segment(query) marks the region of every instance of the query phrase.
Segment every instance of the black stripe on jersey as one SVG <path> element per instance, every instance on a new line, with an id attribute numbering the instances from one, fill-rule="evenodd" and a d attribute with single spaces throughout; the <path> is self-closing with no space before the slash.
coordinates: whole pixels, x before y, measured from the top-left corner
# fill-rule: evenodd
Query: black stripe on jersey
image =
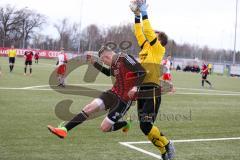
<path id="1" fill-rule="evenodd" d="M 144 45 L 147 41 L 146 39 L 141 46 L 141 49 L 143 49 Z"/>
<path id="2" fill-rule="evenodd" d="M 152 46 L 157 42 L 157 38 L 154 39 L 154 40 L 150 42 L 151 47 Z"/>

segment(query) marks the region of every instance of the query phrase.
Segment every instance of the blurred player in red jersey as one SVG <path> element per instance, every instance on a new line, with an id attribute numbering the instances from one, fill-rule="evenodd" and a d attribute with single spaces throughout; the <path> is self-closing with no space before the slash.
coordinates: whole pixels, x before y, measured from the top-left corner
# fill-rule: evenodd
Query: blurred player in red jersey
<path id="1" fill-rule="evenodd" d="M 201 74 L 202 74 L 202 87 L 204 87 L 204 82 L 208 83 L 210 87 L 211 88 L 212 88 L 212 84 L 207 80 L 208 73 L 209 75 L 208 66 L 204 63 L 206 62 L 203 62 Z"/>
<path id="2" fill-rule="evenodd" d="M 35 63 L 39 64 L 38 63 L 39 57 L 39 52 L 36 52 L 34 55 Z"/>
<path id="3" fill-rule="evenodd" d="M 162 77 L 163 81 L 168 82 L 170 85 L 170 91 L 171 93 L 175 92 L 175 87 L 174 89 L 172 81 L 171 68 L 172 67 L 171 60 L 171 55 L 168 55 L 167 58 L 162 61 L 163 69 L 163 75 Z"/>
<path id="4" fill-rule="evenodd" d="M 28 65 L 29 66 L 30 76 L 32 73 L 32 64 L 33 52 L 32 52 L 30 47 L 29 46 L 27 52 L 26 50 L 24 54 L 25 60 L 25 61 L 24 75 L 26 75 L 27 69 Z"/>
<path id="5" fill-rule="evenodd" d="M 129 129 L 130 124 L 126 121 L 120 120 L 126 113 L 130 107 L 133 99 L 135 99 L 137 88 L 142 82 L 145 76 L 145 71 L 142 67 L 134 58 L 129 55 L 122 53 L 117 54 L 107 47 L 105 46 L 99 50 L 99 56 L 101 61 L 110 68 L 103 67 L 100 63 L 96 62 L 89 54 L 88 59 L 94 66 L 97 69 L 107 76 L 115 76 L 115 82 L 112 89 L 106 91 L 102 93 L 99 97 L 95 99 L 84 107 L 81 112 L 77 115 L 65 125 L 60 125 L 59 127 L 55 128 L 49 125 L 48 128 L 51 132 L 61 138 L 65 138 L 70 130 L 87 120 L 91 116 L 102 111 L 109 111 L 107 116 L 103 119 L 101 126 L 101 131 L 106 132 L 116 131 L 120 129 L 127 131 L 126 127 Z"/>
<path id="6" fill-rule="evenodd" d="M 65 52 L 64 54 L 64 48 L 61 48 L 60 54 L 58 56 L 58 60 L 56 65 L 58 66 L 57 70 L 59 85 L 57 86 L 65 87 L 65 78 L 66 68 L 66 64 L 68 60 L 67 61 L 67 56 Z"/>

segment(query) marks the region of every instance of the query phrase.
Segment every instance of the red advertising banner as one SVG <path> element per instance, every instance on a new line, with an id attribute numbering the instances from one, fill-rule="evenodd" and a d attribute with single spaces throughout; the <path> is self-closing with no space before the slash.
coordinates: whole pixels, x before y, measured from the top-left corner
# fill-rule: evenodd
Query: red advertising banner
<path id="1" fill-rule="evenodd" d="M 47 58 L 51 59 L 52 58 L 56 58 L 60 52 L 58 51 L 41 50 L 39 50 L 31 49 L 31 52 L 32 50 L 34 54 L 37 53 L 39 53 L 40 58 Z M 8 50 L 11 48 L 6 48 L 0 47 L 0 56 L 8 56 Z M 16 49 L 17 51 L 17 56 L 23 56 L 25 52 L 26 51 L 29 49 Z M 71 56 L 69 57 L 75 57 L 78 55 L 76 54 L 70 54 Z"/>

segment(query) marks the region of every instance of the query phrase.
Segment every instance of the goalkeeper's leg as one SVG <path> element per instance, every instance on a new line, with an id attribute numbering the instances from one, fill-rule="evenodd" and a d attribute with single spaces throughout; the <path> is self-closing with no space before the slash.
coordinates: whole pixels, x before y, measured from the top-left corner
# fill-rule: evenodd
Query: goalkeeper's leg
<path id="1" fill-rule="evenodd" d="M 169 148 L 170 141 L 160 132 L 159 128 L 153 125 L 159 109 L 161 100 L 161 97 L 157 97 L 159 98 L 151 99 L 142 99 L 138 100 L 138 111 L 140 123 L 140 127 L 142 131 L 152 143 L 154 146 L 158 148 L 164 160 L 167 159 L 171 158 L 171 160 L 174 156 L 174 152 L 173 154 L 172 150 L 168 150 Z"/>

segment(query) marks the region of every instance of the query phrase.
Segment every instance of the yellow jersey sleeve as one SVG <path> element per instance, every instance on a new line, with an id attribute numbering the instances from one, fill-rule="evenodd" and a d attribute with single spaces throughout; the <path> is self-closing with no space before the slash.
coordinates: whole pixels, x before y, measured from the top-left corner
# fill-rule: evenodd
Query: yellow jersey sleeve
<path id="1" fill-rule="evenodd" d="M 151 26 L 151 25 L 148 19 L 144 19 L 146 20 L 143 20 L 143 31 L 145 36 L 148 40 L 150 44 L 152 47 L 151 46 L 152 52 L 152 57 L 158 61 L 162 61 L 163 58 L 165 53 L 165 47 L 162 46 L 155 33 Z"/>
<path id="2" fill-rule="evenodd" d="M 135 36 L 137 40 L 139 46 L 142 48 L 144 47 L 146 43 L 150 43 L 146 41 L 148 40 L 146 39 L 144 33 L 143 35 L 143 31 L 142 28 L 141 23 L 135 23 L 134 28 Z"/>
<path id="3" fill-rule="evenodd" d="M 143 32 L 147 39 L 151 44 L 152 41 L 153 43 L 155 39 L 156 40 L 157 37 L 153 29 L 152 28 L 150 23 L 148 19 L 144 19 L 146 20 L 143 20 Z"/>

